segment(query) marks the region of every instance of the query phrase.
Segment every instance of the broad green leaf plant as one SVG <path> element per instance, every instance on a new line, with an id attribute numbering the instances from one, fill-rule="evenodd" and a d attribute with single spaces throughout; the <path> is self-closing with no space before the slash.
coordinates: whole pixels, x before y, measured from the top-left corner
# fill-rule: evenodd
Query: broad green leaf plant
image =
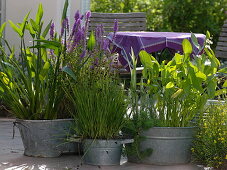
<path id="1" fill-rule="evenodd" d="M 20 24 L 16 24 L 9 20 L 11 26 L 21 40 L 20 47 L 19 56 L 15 56 L 15 50 L 9 47 L 10 55 L 8 56 L 1 45 L 1 51 L 2 55 L 0 61 L 0 86 L 1 94 L 5 104 L 9 107 L 10 112 L 18 118 L 21 119 L 54 119 L 58 118 L 59 107 L 63 96 L 63 91 L 60 85 L 61 78 L 60 69 L 63 47 L 60 41 L 52 41 L 46 40 L 46 37 L 51 25 L 51 21 L 44 29 L 43 14 L 43 9 L 42 4 L 40 4 L 35 19 L 29 19 L 29 12 Z M 25 41 L 25 36 L 28 30 L 28 32 L 33 41 L 32 47 L 27 47 Z M 51 58 L 48 52 L 49 49 L 53 49 L 57 58 Z M 2 36 L 2 40 L 4 40 Z"/>
<path id="2" fill-rule="evenodd" d="M 226 89 L 217 90 L 217 85 L 218 79 L 216 75 L 218 68 L 220 64 L 213 51 L 205 43 L 204 52 L 198 56 L 193 55 L 194 59 L 191 60 L 192 46 L 188 39 L 184 39 L 182 45 L 184 54 L 180 54 L 176 53 L 172 60 L 166 64 L 164 60 L 161 64 L 151 55 L 145 51 L 141 51 L 139 55 L 142 63 L 144 65 L 143 76 L 146 81 L 142 83 L 148 90 L 151 107 L 149 114 L 153 115 L 158 125 L 156 126 L 171 127 L 186 127 L 191 126 L 191 122 L 196 115 L 203 112 L 204 106 L 206 103 L 207 99 L 212 99 L 216 95 L 223 93 L 226 93 Z M 192 36 L 193 43 L 199 47 L 197 48 L 203 49 L 198 44 L 195 38 Z M 209 39 L 209 34 L 206 35 Z"/>

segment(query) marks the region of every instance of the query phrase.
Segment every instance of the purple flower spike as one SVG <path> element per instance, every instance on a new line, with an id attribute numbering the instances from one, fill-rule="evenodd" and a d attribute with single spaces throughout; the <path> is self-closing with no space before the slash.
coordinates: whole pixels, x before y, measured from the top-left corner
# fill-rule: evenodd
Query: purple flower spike
<path id="1" fill-rule="evenodd" d="M 61 34 L 61 38 L 64 34 L 65 29 L 68 33 L 69 31 L 69 23 L 68 18 L 65 18 L 62 22 Z"/>
<path id="2" fill-rule="evenodd" d="M 82 32 L 85 32 L 85 26 L 82 27 Z"/>
<path id="3" fill-rule="evenodd" d="M 75 22 L 73 26 L 72 32 L 70 36 L 71 37 L 73 37 L 76 32 L 81 26 L 81 20 L 78 18 Z"/>
<path id="4" fill-rule="evenodd" d="M 95 35 L 96 33 L 96 38 L 100 36 L 100 26 L 97 26 L 96 28 Z"/>
<path id="5" fill-rule="evenodd" d="M 81 30 L 82 29 L 77 29 L 79 30 L 75 33 L 72 45 L 71 46 L 70 51 L 71 53 L 74 49 L 79 43 L 82 39 L 83 37 L 82 38 L 83 34 Z"/>
<path id="6" fill-rule="evenodd" d="M 91 16 L 91 12 L 89 11 L 87 11 L 85 15 L 86 16 L 86 20 L 88 20 Z"/>
<path id="7" fill-rule="evenodd" d="M 78 19 L 76 22 L 77 27 L 79 27 L 81 24 L 81 19 Z"/>
<path id="8" fill-rule="evenodd" d="M 75 18 L 75 22 L 76 21 L 81 17 L 80 14 L 79 10 L 76 11 L 78 12 L 76 12 L 74 18 Z"/>
<path id="9" fill-rule="evenodd" d="M 115 34 L 118 30 L 118 21 L 119 20 L 115 19 L 114 24 L 114 32 Z"/>
<path id="10" fill-rule="evenodd" d="M 100 25 L 96 27 L 95 35 L 98 42 L 99 42 L 99 41 L 101 37 L 101 25 Z"/>
<path id="11" fill-rule="evenodd" d="M 108 39 L 105 39 L 103 43 L 103 50 L 110 52 L 109 46 L 109 42 L 110 43 Z"/>
<path id="12" fill-rule="evenodd" d="M 76 39 L 78 43 L 81 39 L 83 34 L 82 33 L 81 29 L 78 29 L 77 33 L 75 35 L 75 41 Z"/>
<path id="13" fill-rule="evenodd" d="M 53 22 L 50 27 L 50 39 L 52 39 L 53 41 L 54 37 L 54 30 L 55 26 Z"/>
<path id="14" fill-rule="evenodd" d="M 95 34 L 96 38 L 97 44 L 99 44 L 99 45 L 102 50 L 103 45 L 104 41 L 103 43 L 104 32 L 103 25 L 102 24 L 98 26 L 97 25 Z"/>

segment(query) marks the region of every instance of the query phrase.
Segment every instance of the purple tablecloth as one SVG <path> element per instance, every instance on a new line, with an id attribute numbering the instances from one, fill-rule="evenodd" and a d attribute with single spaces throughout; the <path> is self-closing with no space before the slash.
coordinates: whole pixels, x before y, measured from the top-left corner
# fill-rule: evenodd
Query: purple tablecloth
<path id="1" fill-rule="evenodd" d="M 186 33 L 166 32 L 117 32 L 114 40 L 112 40 L 113 34 L 114 33 L 111 33 L 106 37 L 115 45 L 114 52 L 118 52 L 121 56 L 119 59 L 124 68 L 127 68 L 129 63 L 131 64 L 131 58 L 130 56 L 131 52 L 131 48 L 133 49 L 135 56 L 139 56 L 138 55 L 141 50 L 145 50 L 149 53 L 160 51 L 166 48 L 172 49 L 176 51 L 177 52 L 182 52 L 182 43 L 183 39 L 189 39 L 191 42 L 191 33 Z M 194 34 L 197 38 L 200 45 L 203 46 L 203 44 L 205 40 L 205 35 L 203 34 Z M 194 54 L 198 54 L 199 50 L 195 47 L 193 47 L 193 50 Z"/>

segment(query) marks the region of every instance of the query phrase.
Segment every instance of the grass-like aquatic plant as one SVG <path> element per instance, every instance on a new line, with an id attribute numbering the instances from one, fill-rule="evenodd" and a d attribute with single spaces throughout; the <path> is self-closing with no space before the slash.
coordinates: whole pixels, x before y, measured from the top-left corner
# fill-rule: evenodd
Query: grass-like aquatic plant
<path id="1" fill-rule="evenodd" d="M 68 91 L 68 95 L 72 102 L 75 109 L 74 115 L 75 121 L 75 130 L 78 135 L 82 138 L 87 139 L 111 139 L 119 137 L 119 133 L 125 122 L 124 118 L 126 114 L 126 105 L 124 92 L 122 87 L 120 86 L 111 73 L 107 68 L 103 69 L 102 67 L 88 68 L 84 67 L 81 72 L 80 76 L 78 78 L 79 80 L 76 84 L 70 83 L 71 88 L 72 92 Z"/>

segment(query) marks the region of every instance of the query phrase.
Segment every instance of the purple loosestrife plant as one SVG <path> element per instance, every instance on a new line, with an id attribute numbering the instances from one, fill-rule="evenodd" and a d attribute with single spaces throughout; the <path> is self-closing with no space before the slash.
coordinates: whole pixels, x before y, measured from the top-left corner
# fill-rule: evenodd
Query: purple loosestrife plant
<path id="1" fill-rule="evenodd" d="M 95 35 L 91 32 L 89 38 L 88 33 L 89 21 L 91 16 L 91 12 L 89 11 L 83 16 L 77 10 L 74 17 L 74 23 L 70 29 L 68 18 L 62 19 L 62 26 L 61 31 L 59 37 L 54 31 L 54 24 L 52 23 L 50 31 L 50 39 L 54 41 L 60 41 L 62 45 L 63 52 L 60 54 L 64 55 L 63 60 L 61 65 L 63 66 L 63 72 L 69 68 L 77 74 L 81 68 L 86 64 L 88 68 L 101 67 L 104 65 L 109 67 L 112 59 L 111 55 L 112 56 L 109 43 L 110 44 L 109 40 L 104 37 L 104 29 L 102 25 L 99 25 L 95 30 Z M 116 19 L 113 25 L 113 30 L 115 34 L 118 29 L 118 23 Z M 54 49 L 49 52 L 54 56 Z"/>
<path id="2" fill-rule="evenodd" d="M 109 139 L 119 137 L 119 132 L 125 123 L 124 119 L 126 112 L 126 106 L 124 93 L 122 88 L 120 88 L 118 80 L 115 75 L 111 70 L 110 66 L 112 56 L 110 48 L 109 41 L 104 36 L 103 25 L 98 26 L 94 31 L 90 33 L 89 39 L 87 39 L 87 35 L 89 20 L 91 15 L 88 11 L 85 16 L 85 24 L 78 29 L 75 30 L 74 38 L 69 43 L 73 44 L 71 49 L 68 54 L 69 67 L 64 71 L 68 73 L 69 81 L 69 88 L 65 88 L 65 91 L 72 104 L 72 112 L 77 123 L 75 125 L 75 129 L 80 138 L 105 139 Z M 117 31 L 117 22 L 115 22 L 115 27 L 113 30 Z M 79 20 L 79 15 L 77 12 L 75 19 Z"/>
<path id="3" fill-rule="evenodd" d="M 76 11 L 78 12 L 76 12 L 74 17 L 75 21 L 76 21 L 81 18 L 81 16 L 79 10 Z"/>
<path id="4" fill-rule="evenodd" d="M 82 21 L 80 17 L 75 17 L 75 22 L 72 29 L 69 40 L 73 39 L 72 38 L 75 34 L 78 29 L 81 28 L 81 21 Z"/>
<path id="5" fill-rule="evenodd" d="M 70 51 L 68 52 L 71 52 L 76 48 L 79 43 L 83 38 L 83 34 L 81 29 L 80 27 L 76 33 L 75 33 L 74 37 L 73 42 L 70 47 Z"/>

